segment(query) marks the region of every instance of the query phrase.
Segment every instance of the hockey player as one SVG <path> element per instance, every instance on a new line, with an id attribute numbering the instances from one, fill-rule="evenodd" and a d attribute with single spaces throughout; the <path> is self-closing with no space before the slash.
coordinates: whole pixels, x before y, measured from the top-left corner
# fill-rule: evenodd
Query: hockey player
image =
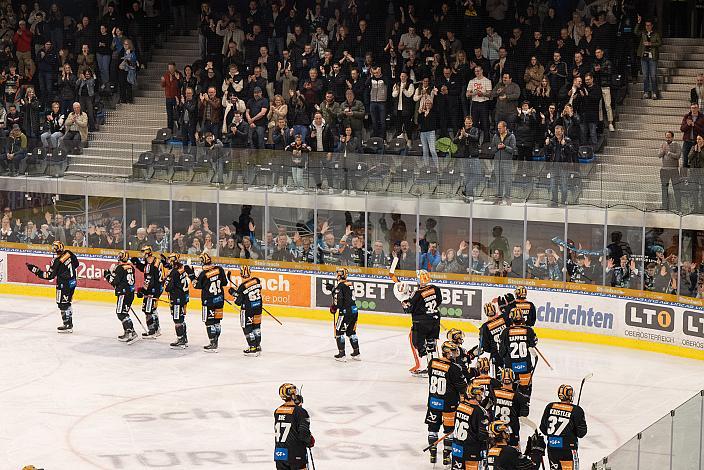
<path id="1" fill-rule="evenodd" d="M 129 254 L 125 251 L 120 251 L 117 257 L 118 265 L 112 270 L 104 270 L 104 277 L 114 288 L 117 299 L 116 310 L 117 317 L 121 321 L 124 331 L 123 335 L 118 336 L 118 340 L 127 343 L 131 343 L 137 339 L 130 313 L 132 303 L 134 299 L 135 285 L 135 271 L 134 267 L 129 261 Z"/>
<path id="2" fill-rule="evenodd" d="M 457 328 L 453 328 L 447 331 L 447 339 L 451 341 L 457 345 L 459 351 L 456 361 L 463 371 L 466 381 L 469 383 L 474 376 L 474 369 L 471 368 L 471 364 L 477 356 L 478 346 L 476 346 L 469 350 L 465 350 L 463 347 L 465 333 Z"/>
<path id="3" fill-rule="evenodd" d="M 245 265 L 241 267 L 240 271 L 242 279 L 242 283 L 235 289 L 233 286 L 228 289 L 229 294 L 233 296 L 235 304 L 240 307 L 240 322 L 246 339 L 249 347 L 243 351 L 246 356 L 259 356 L 261 352 L 261 331 L 262 309 L 262 296 L 261 292 L 262 286 L 260 279 L 256 277 L 252 277 L 250 267 Z"/>
<path id="4" fill-rule="evenodd" d="M 493 389 L 490 399 L 493 405 L 493 419 L 497 420 L 501 420 L 509 426 L 509 433 L 508 444 L 512 446 L 518 446 L 520 437 L 520 424 L 519 417 L 527 417 L 529 413 L 529 402 L 527 397 L 515 390 L 515 373 L 509 368 L 503 368 L 499 374 L 499 380 L 502 387 Z"/>
<path id="5" fill-rule="evenodd" d="M 429 283 L 431 279 L 428 272 L 424 270 L 418 270 L 419 287 L 408 301 L 402 303 L 404 310 L 412 315 L 411 341 L 414 349 L 421 358 L 428 355 L 428 360 L 432 359 L 432 355 L 436 350 L 436 345 L 440 332 L 440 314 L 438 308 L 442 300 L 442 294 L 440 288 Z M 419 363 L 416 359 L 416 366 L 410 370 L 415 375 L 424 375 L 428 370 L 419 370 Z"/>
<path id="6" fill-rule="evenodd" d="M 170 311 L 175 327 L 175 331 L 177 338 L 175 342 L 170 343 L 171 349 L 184 349 L 188 347 L 187 328 L 185 321 L 185 317 L 187 312 L 187 305 L 190 299 L 190 279 L 195 277 L 192 266 L 182 264 L 179 253 L 171 253 L 165 259 L 164 266 L 170 270 L 166 277 L 165 290 L 169 294 Z"/>
<path id="7" fill-rule="evenodd" d="M 524 455 L 515 447 L 508 444 L 509 434 L 507 425 L 502 421 L 498 420 L 493 422 L 489 425 L 489 437 L 491 445 L 487 453 L 487 470 L 538 470 L 541 464 L 545 451 L 545 443 L 542 437 L 536 433 L 529 438 L 529 444 Z"/>
<path id="8" fill-rule="evenodd" d="M 532 327 L 535 325 L 537 318 L 536 309 L 534 303 L 528 300 L 527 299 L 527 288 L 524 286 L 518 286 L 515 290 L 516 302 L 515 300 L 514 308 L 519 310 L 523 316 L 525 325 Z"/>
<path id="9" fill-rule="evenodd" d="M 467 394 L 458 406 L 455 415 L 455 424 L 453 436 L 452 455 L 452 469 L 463 470 L 479 470 L 483 461 L 488 439 L 487 430 L 488 419 L 483 408 L 479 404 L 483 399 L 484 390 L 478 386 L 468 385 Z"/>
<path id="10" fill-rule="evenodd" d="M 153 254 L 151 246 L 145 245 L 141 250 L 142 254 L 142 258 L 132 257 L 130 260 L 137 269 L 144 273 L 144 282 L 143 287 L 139 288 L 136 293 L 138 298 L 144 298 L 142 308 L 146 318 L 148 332 L 142 333 L 143 338 L 154 339 L 161 335 L 158 313 L 157 314 L 158 300 L 163 291 L 163 274 L 161 261 Z"/>
<path id="11" fill-rule="evenodd" d="M 356 329 L 358 318 L 358 309 L 353 291 L 353 286 L 351 282 L 347 280 L 348 272 L 347 268 L 341 267 L 336 270 L 336 275 L 337 283 L 332 292 L 333 303 L 330 307 L 330 311 L 333 315 L 338 314 L 335 324 L 335 336 L 338 348 L 338 353 L 334 357 L 337 361 L 346 362 L 345 343 L 344 335 L 348 337 L 353 350 L 351 354 L 352 358 L 358 360 L 360 355 L 358 338 L 356 333 Z"/>
<path id="12" fill-rule="evenodd" d="M 442 353 L 440 357 L 431 359 L 428 367 L 429 387 L 428 408 L 425 422 L 428 426 L 428 442 L 432 445 L 438 440 L 438 433 L 442 424 L 445 433 L 451 432 L 454 428 L 455 411 L 460 400 L 467 391 L 467 385 L 460 366 L 455 362 L 459 349 L 456 344 L 450 341 L 445 341 L 442 345 Z M 452 436 L 450 435 L 443 440 L 443 465 L 450 465 L 452 450 Z M 430 463 L 437 463 L 437 446 L 432 446 L 430 450 Z"/>
<path id="13" fill-rule="evenodd" d="M 218 342 L 221 331 L 221 321 L 223 317 L 224 295 L 224 289 L 228 283 L 225 271 L 222 267 L 213 265 L 211 257 L 208 253 L 204 252 L 198 257 L 202 265 L 202 270 L 195 281 L 194 288 L 201 290 L 202 316 L 206 326 L 208 336 L 210 340 L 210 344 L 203 347 L 206 352 L 217 352 L 218 346 Z"/>
<path id="14" fill-rule="evenodd" d="M 52 251 L 55 255 L 48 270 L 45 272 L 35 265 L 26 263 L 27 269 L 41 279 L 48 280 L 56 279 L 56 303 L 61 313 L 63 324 L 57 328 L 59 333 L 72 333 L 73 326 L 72 315 L 72 298 L 77 282 L 77 270 L 79 263 L 74 253 L 65 249 L 64 244 L 60 241 L 54 241 L 52 245 Z"/>
<path id="15" fill-rule="evenodd" d="M 499 348 L 501 335 L 508 325 L 508 320 L 502 315 L 498 315 L 495 305 L 491 303 L 484 304 L 484 312 L 487 317 L 487 321 L 480 327 L 479 335 L 480 349 L 480 354 L 489 353 L 492 362 L 497 368 L 503 366 L 501 355 L 499 353 Z"/>
<path id="16" fill-rule="evenodd" d="M 551 469 L 560 470 L 579 469 L 578 448 L 578 439 L 584 437 L 587 433 L 587 426 L 583 409 L 578 405 L 573 404 L 574 390 L 570 385 L 561 385 L 558 390 L 558 397 L 560 401 L 550 403 L 546 406 L 540 425 L 540 431 L 547 436 L 548 446 L 548 457 Z"/>
<path id="17" fill-rule="evenodd" d="M 471 385 L 476 386 L 480 386 L 484 391 L 484 402 L 479 402 L 483 407 L 488 408 L 490 407 L 490 397 L 493 396 L 493 391 L 501 387 L 501 383 L 495 378 L 490 376 L 489 373 L 491 368 L 489 360 L 487 357 L 478 357 L 474 375 L 475 375 L 471 382 Z"/>
<path id="18" fill-rule="evenodd" d="M 535 347 L 537 343 L 537 338 L 532 328 L 528 326 L 524 325 L 524 317 L 521 311 L 515 308 L 510 312 L 511 325 L 502 332 L 499 347 L 499 354 L 505 367 L 511 368 L 515 373 L 519 382 L 518 390 L 530 399 L 532 391 L 532 373 L 536 363 L 534 358 L 538 355 L 535 351 Z"/>
<path id="19" fill-rule="evenodd" d="M 303 399 L 295 385 L 288 383 L 284 383 L 279 388 L 279 394 L 284 404 L 276 409 L 274 413 L 275 448 L 274 457 L 277 470 L 292 470 L 307 469 L 307 449 L 315 446 L 315 440 L 310 431 L 310 420 L 308 412 L 302 407 Z"/>

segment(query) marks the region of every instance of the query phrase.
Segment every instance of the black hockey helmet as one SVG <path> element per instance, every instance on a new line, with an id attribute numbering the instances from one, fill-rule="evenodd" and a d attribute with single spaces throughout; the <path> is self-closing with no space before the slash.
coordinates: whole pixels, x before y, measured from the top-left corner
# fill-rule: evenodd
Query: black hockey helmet
<path id="1" fill-rule="evenodd" d="M 52 252 L 57 254 L 61 253 L 65 250 L 65 246 L 64 245 L 61 241 L 57 240 L 52 243 Z"/>

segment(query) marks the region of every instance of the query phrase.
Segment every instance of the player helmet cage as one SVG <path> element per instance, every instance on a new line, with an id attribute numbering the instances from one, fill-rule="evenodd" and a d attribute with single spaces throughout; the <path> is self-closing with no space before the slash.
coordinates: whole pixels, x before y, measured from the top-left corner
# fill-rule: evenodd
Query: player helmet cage
<path id="1" fill-rule="evenodd" d="M 422 287 L 430 283 L 431 279 L 430 274 L 425 270 L 418 270 L 417 272 L 417 276 L 419 283 L 420 286 Z"/>
<path id="2" fill-rule="evenodd" d="M 523 324 L 524 322 L 524 318 L 522 313 L 519 309 L 515 308 L 510 311 L 509 316 L 510 320 L 515 324 Z"/>
<path id="3" fill-rule="evenodd" d="M 558 398 L 562 401 L 568 402 L 572 403 L 574 396 L 574 391 L 571 385 L 562 384 L 558 389 Z"/>
<path id="4" fill-rule="evenodd" d="M 491 318 L 497 315 L 497 313 L 496 306 L 492 303 L 486 303 L 484 306 L 484 311 L 485 315 L 489 318 Z"/>
<path id="5" fill-rule="evenodd" d="M 144 245 L 146 246 L 142 247 L 141 251 L 145 259 L 146 258 L 150 256 L 151 256 L 153 251 L 151 246 L 149 245 Z"/>
<path id="6" fill-rule="evenodd" d="M 504 385 L 509 385 L 513 386 L 515 382 L 515 374 L 513 370 L 509 368 L 504 368 L 499 371 L 499 375 L 498 380 Z"/>
<path id="7" fill-rule="evenodd" d="M 247 278 L 251 277 L 251 270 L 249 266 L 243 265 L 242 267 L 241 265 L 240 271 L 241 277 L 244 279 L 249 279 Z"/>
<path id="8" fill-rule="evenodd" d="M 118 253 L 117 260 L 120 262 L 127 262 L 129 258 L 129 255 L 127 251 L 123 250 Z"/>
<path id="9" fill-rule="evenodd" d="M 488 373 L 490 369 L 490 363 L 488 358 L 486 357 L 481 357 L 477 359 L 477 370 L 481 373 Z"/>
<path id="10" fill-rule="evenodd" d="M 58 241 L 54 241 L 52 245 L 52 252 L 55 253 L 60 253 L 64 251 L 65 247 L 63 243 L 62 242 L 57 240 Z"/>
<path id="11" fill-rule="evenodd" d="M 444 341 L 441 348 L 443 356 L 447 357 L 452 358 L 456 357 L 459 351 L 459 347 L 452 341 Z"/>
<path id="12" fill-rule="evenodd" d="M 347 268 L 338 268 L 336 271 L 336 278 L 338 281 L 342 281 L 346 280 L 348 275 L 348 271 Z"/>
<path id="13" fill-rule="evenodd" d="M 299 394 L 297 387 L 295 385 L 288 383 L 283 383 L 279 388 L 279 394 L 282 400 L 287 401 L 291 400 L 295 403 L 298 404 L 302 403 L 302 398 Z"/>
<path id="14" fill-rule="evenodd" d="M 519 299 L 526 299 L 527 295 L 527 290 L 525 286 L 517 286 L 514 292 L 516 298 Z"/>
<path id="15" fill-rule="evenodd" d="M 464 344 L 463 343 L 465 335 L 463 331 L 454 327 L 447 332 L 447 339 L 453 342 L 458 345 Z"/>
<path id="16" fill-rule="evenodd" d="M 212 260 L 210 256 L 207 252 L 204 252 L 199 255 L 199 259 L 201 263 L 203 266 L 211 264 Z"/>

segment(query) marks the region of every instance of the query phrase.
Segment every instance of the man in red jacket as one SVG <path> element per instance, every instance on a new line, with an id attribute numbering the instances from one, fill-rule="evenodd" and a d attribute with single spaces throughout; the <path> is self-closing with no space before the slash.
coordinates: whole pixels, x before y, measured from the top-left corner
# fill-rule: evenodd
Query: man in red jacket
<path id="1" fill-rule="evenodd" d="M 178 100 L 181 74 L 176 70 L 176 66 L 174 62 L 170 62 L 167 66 L 167 70 L 161 78 L 161 85 L 164 90 L 167 116 L 167 126 L 172 132 L 174 129 L 174 123 L 176 119 L 176 108 L 178 104 Z"/>
<path id="2" fill-rule="evenodd" d="M 698 103 L 692 103 L 690 106 L 690 112 L 683 117 L 680 129 L 683 133 L 682 154 L 682 160 L 685 168 L 689 168 L 688 156 L 691 148 L 696 144 L 696 139 L 698 135 L 704 136 L 704 115 L 700 112 Z"/>
<path id="3" fill-rule="evenodd" d="M 13 36 L 13 40 L 16 50 L 16 54 L 18 61 L 20 74 L 31 80 L 34 73 L 35 67 L 31 55 L 32 40 L 33 36 L 32 32 L 27 27 L 25 20 L 20 20 L 18 29 Z"/>

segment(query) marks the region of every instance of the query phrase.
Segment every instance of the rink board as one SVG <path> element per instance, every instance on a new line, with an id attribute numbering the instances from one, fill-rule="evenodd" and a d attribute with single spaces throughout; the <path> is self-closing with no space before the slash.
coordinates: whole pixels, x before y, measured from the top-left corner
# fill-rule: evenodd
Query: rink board
<path id="1" fill-rule="evenodd" d="M 530 300 L 536 305 L 538 320 L 536 327 L 541 338 L 593 343 L 639 349 L 704 360 L 704 309 L 700 300 L 638 291 L 606 287 L 526 280 Z M 290 263 L 254 262 L 252 266 L 264 285 L 264 303 L 274 315 L 329 321 L 330 285 L 334 278 L 334 266 L 314 266 Z M 445 328 L 457 327 L 473 333 L 484 320 L 482 305 L 513 289 L 522 280 L 473 277 L 432 273 L 434 280 L 443 291 L 442 324 Z M 391 280 L 383 270 L 350 269 L 350 277 L 361 313 L 360 324 L 406 327 L 410 326 L 410 317 L 404 314 L 393 293 Z M 45 269 L 52 257 L 45 251 L 22 251 L 9 248 L 0 251 L 0 293 L 22 295 L 55 297 L 51 283 L 37 278 L 26 270 L 25 263 L 35 264 Z M 111 286 L 102 278 L 102 272 L 115 263 L 114 255 L 106 256 L 111 252 L 91 250 L 75 250 L 87 252 L 79 254 L 79 280 L 75 300 L 114 302 Z M 239 282 L 239 264 L 228 264 L 226 259 L 221 263 L 233 276 L 233 280 Z M 192 289 L 192 298 L 198 298 L 199 292 Z M 226 311 L 235 311 L 227 306 Z"/>

